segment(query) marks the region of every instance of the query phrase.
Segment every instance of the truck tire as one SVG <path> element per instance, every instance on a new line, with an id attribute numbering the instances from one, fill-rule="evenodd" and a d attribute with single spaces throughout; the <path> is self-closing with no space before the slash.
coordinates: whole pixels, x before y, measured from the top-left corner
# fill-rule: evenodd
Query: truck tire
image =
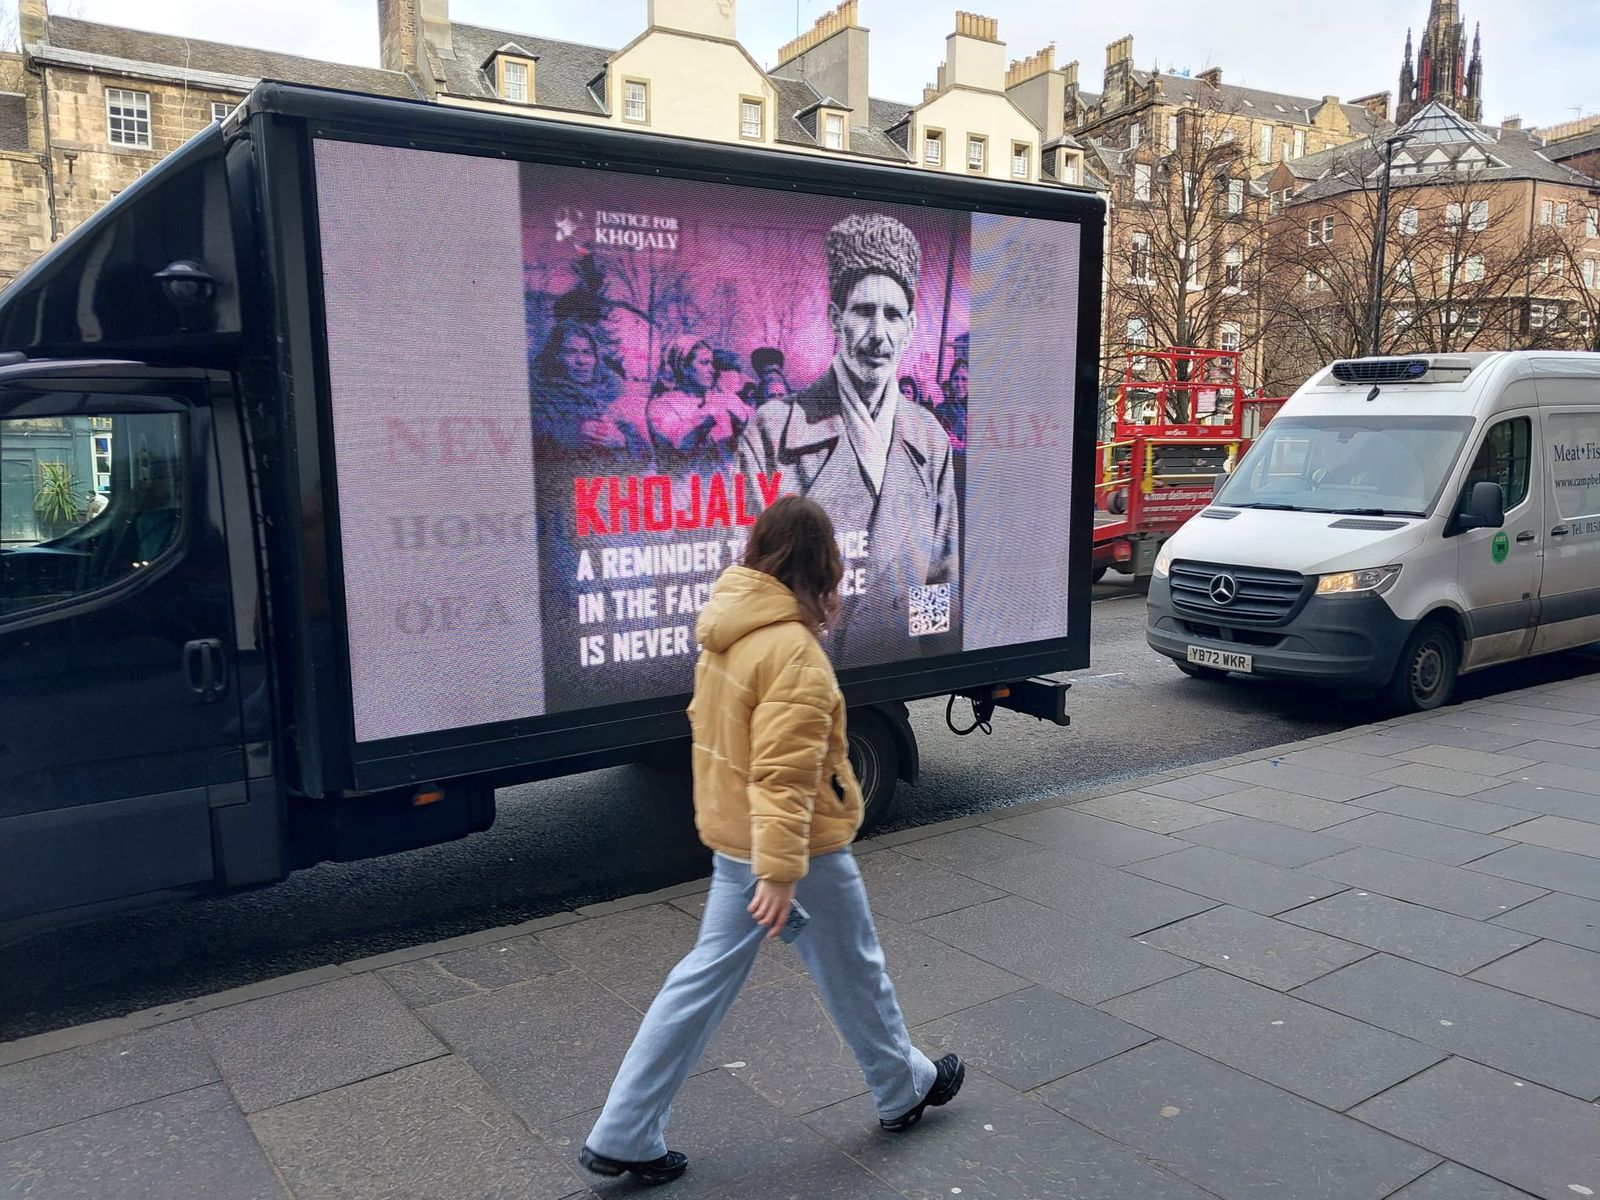
<path id="1" fill-rule="evenodd" d="M 1401 714 L 1435 709 L 1448 702 L 1456 681 L 1460 662 L 1460 650 L 1455 635 L 1445 623 L 1433 618 L 1422 622 L 1407 641 L 1398 659 L 1394 673 L 1381 695 L 1388 709 Z"/>
<path id="2" fill-rule="evenodd" d="M 900 776 L 900 750 L 898 741 L 888 722 L 874 710 L 864 708 L 850 711 L 848 718 L 848 737 L 850 760 L 863 794 L 864 816 L 859 837 L 869 836 L 884 820 L 891 807 Z"/>
<path id="3" fill-rule="evenodd" d="M 1093 569 L 1092 580 L 1095 584 L 1102 581 L 1107 573 L 1109 568 L 1105 566 L 1098 566 Z"/>

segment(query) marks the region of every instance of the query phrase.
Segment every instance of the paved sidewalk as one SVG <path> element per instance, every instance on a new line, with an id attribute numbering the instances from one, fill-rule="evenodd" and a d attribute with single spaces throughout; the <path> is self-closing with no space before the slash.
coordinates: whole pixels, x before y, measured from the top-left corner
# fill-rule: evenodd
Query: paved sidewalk
<path id="1" fill-rule="evenodd" d="M 1529 1194 L 1559 1200 L 1600 1194 L 1600 677 L 1590 677 L 1369 727 L 1104 793 L 898 834 L 859 847 L 893 976 L 917 1040 L 932 1055 L 958 1049 L 971 1065 L 964 1093 L 905 1138 L 880 1133 L 860 1077 L 791 949 L 774 943 L 674 1110 L 672 1143 L 692 1155 L 691 1174 L 662 1195 L 712 1197 L 1225 1200 L 1492 1200 Z M 0 1046 L 0 1198 L 513 1197 L 541 1200 L 595 1195 L 575 1156 L 642 1013 L 670 965 L 692 944 L 704 883 L 299 976 Z M 601 1197 L 637 1190 L 603 1183 Z"/>

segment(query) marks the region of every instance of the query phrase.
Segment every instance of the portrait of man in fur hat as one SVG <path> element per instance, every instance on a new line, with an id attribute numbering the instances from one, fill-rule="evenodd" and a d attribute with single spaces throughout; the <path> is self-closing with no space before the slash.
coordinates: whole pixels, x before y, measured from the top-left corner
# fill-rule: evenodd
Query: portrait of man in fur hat
<path id="1" fill-rule="evenodd" d="M 751 474 L 782 472 L 784 491 L 806 494 L 826 507 L 844 544 L 846 573 L 841 614 L 829 637 L 839 663 L 848 667 L 960 650 L 960 519 L 956 469 L 949 437 L 932 412 L 903 400 L 897 385 L 900 365 L 917 331 L 916 303 L 923 255 L 916 235 L 904 223 L 882 212 L 847 216 L 827 233 L 825 248 L 833 359 L 819 380 L 789 398 L 761 406 L 744 441 L 742 469 Z"/>

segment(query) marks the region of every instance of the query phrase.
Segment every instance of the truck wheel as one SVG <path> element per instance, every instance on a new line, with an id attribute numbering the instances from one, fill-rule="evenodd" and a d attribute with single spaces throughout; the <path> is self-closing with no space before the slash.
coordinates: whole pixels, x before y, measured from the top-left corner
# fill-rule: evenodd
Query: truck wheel
<path id="1" fill-rule="evenodd" d="M 1195 679 L 1213 681 L 1225 679 L 1227 672 L 1214 668 L 1196 665 L 1188 662 L 1174 662 L 1178 669 L 1185 675 Z"/>
<path id="2" fill-rule="evenodd" d="M 1401 713 L 1424 711 L 1438 708 L 1449 700 L 1458 675 L 1460 651 L 1454 633 L 1442 622 L 1431 619 L 1423 622 L 1410 637 L 1399 657 L 1394 674 L 1385 689 L 1383 697 L 1389 708 Z"/>
<path id="3" fill-rule="evenodd" d="M 899 778 L 900 749 L 895 735 L 883 717 L 868 708 L 850 711 L 848 719 L 848 740 L 851 765 L 862 789 L 864 804 L 864 817 L 859 837 L 867 836 L 883 822 L 892 804 Z"/>
<path id="4" fill-rule="evenodd" d="M 1107 573 L 1109 568 L 1105 566 L 1101 566 L 1093 568 L 1092 579 L 1093 583 L 1098 583 L 1102 581 Z"/>

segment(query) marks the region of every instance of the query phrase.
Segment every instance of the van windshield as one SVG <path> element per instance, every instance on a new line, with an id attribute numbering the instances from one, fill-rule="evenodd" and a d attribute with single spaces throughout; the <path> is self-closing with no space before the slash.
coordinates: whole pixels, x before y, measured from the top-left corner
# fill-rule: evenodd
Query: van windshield
<path id="1" fill-rule="evenodd" d="M 1471 417 L 1369 417 L 1323 415 L 1275 418 L 1235 470 L 1215 502 L 1225 506 L 1366 515 L 1427 516 L 1437 502 L 1473 424 Z"/>

